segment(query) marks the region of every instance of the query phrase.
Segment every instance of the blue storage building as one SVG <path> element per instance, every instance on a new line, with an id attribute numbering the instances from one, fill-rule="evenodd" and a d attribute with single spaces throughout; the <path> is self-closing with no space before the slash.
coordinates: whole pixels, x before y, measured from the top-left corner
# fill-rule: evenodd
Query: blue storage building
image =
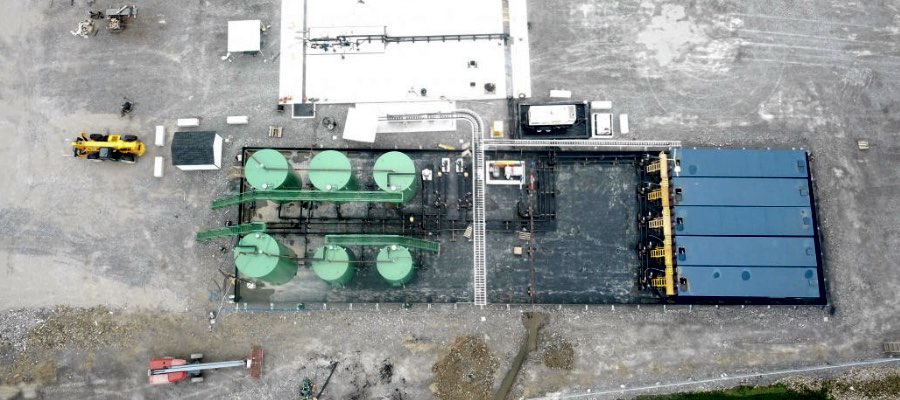
<path id="1" fill-rule="evenodd" d="M 678 270 L 679 277 L 684 279 L 687 283 L 679 288 L 679 295 L 687 297 L 734 297 L 779 299 L 816 298 L 820 297 L 820 292 L 818 271 L 816 267 L 799 268 L 785 267 L 773 267 L 759 268 L 736 266 L 738 267 L 680 266 Z"/>
<path id="2" fill-rule="evenodd" d="M 757 206 L 808 207 L 810 203 L 809 186 L 807 179 L 793 178 L 688 178 L 678 177 L 672 179 L 675 196 L 675 204 L 683 206 Z"/>
<path id="3" fill-rule="evenodd" d="M 744 177 L 777 178 L 805 178 L 809 176 L 807 157 L 806 152 L 801 150 L 751 150 L 729 149 L 683 149 L 674 151 L 680 167 L 676 175 L 687 177 Z"/>
<path id="4" fill-rule="evenodd" d="M 675 234 L 685 236 L 813 236 L 812 211 L 810 207 L 734 207 L 712 206 L 675 206 L 673 215 L 675 222 Z"/>
<path id="5" fill-rule="evenodd" d="M 807 153 L 801 150 L 750 150 L 684 149 L 673 152 L 677 167 L 671 182 L 673 197 L 674 248 L 679 297 L 690 299 L 704 298 L 731 301 L 786 299 L 817 303 L 825 303 L 820 244 L 816 230 L 815 212 Z"/>
<path id="6" fill-rule="evenodd" d="M 750 266 L 767 267 L 771 266 L 790 267 L 815 267 L 817 263 L 814 241 L 812 237 L 734 237 L 712 236 L 675 236 L 676 265 L 681 266 L 689 265 L 696 266 Z"/>

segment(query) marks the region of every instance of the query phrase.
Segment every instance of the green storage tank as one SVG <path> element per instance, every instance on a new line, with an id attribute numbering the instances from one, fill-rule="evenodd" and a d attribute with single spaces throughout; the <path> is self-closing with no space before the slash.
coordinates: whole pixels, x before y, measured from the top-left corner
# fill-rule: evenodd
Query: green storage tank
<path id="1" fill-rule="evenodd" d="M 407 248 L 397 245 L 392 245 L 382 248 L 379 252 L 377 258 L 377 269 L 379 273 L 387 282 L 393 286 L 400 286 L 411 280 L 414 274 L 414 262 L 411 253 Z"/>
<path id="2" fill-rule="evenodd" d="M 311 184 L 317 189 L 322 191 L 356 190 L 356 180 L 353 173 L 353 169 L 350 161 L 343 153 L 333 150 L 326 150 L 313 157 L 309 164 L 309 169 L 308 178 Z"/>
<path id="3" fill-rule="evenodd" d="M 298 265 L 293 258 L 294 254 L 292 250 L 285 246 L 269 235 L 264 233 L 253 233 L 242 238 L 234 251 L 234 257 L 237 268 L 244 276 L 273 285 L 279 285 L 289 282 L 296 274 Z"/>
<path id="4" fill-rule="evenodd" d="M 352 265 L 353 256 L 350 251 L 340 246 L 332 245 L 327 245 L 320 248 L 315 252 L 312 267 L 317 276 L 321 279 L 333 285 L 342 286 L 350 282 L 354 274 L 354 269 Z"/>
<path id="5" fill-rule="evenodd" d="M 409 156 L 401 152 L 393 151 L 381 155 L 376 161 L 374 167 L 374 178 L 379 188 L 384 191 L 391 192 L 402 192 L 404 195 L 404 203 L 412 200 L 416 193 L 418 179 L 415 164 Z"/>
<path id="6" fill-rule="evenodd" d="M 279 151 L 271 149 L 263 149 L 253 153 L 245 163 L 244 174 L 249 184 L 256 190 L 299 189 L 301 186 L 301 180 L 292 169 L 287 160 Z"/>

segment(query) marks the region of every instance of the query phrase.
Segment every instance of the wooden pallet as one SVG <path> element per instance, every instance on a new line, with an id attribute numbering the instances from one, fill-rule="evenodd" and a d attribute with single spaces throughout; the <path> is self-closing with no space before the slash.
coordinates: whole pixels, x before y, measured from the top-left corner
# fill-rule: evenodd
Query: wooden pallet
<path id="1" fill-rule="evenodd" d="M 251 378 L 258 379 L 260 378 L 262 372 L 263 362 L 263 350 L 261 346 L 252 346 L 250 355 L 249 359 L 250 363 L 250 374 Z"/>

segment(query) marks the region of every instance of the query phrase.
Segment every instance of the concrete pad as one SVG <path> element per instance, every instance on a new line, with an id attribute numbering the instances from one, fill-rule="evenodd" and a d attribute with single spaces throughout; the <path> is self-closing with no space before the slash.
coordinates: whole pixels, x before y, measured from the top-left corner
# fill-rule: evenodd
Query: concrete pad
<path id="1" fill-rule="evenodd" d="M 512 96 L 519 98 L 527 98 L 531 97 L 531 83 L 530 48 L 527 4 L 527 0 L 509 0 L 508 7 L 510 42 L 510 52 L 512 80 Z"/>
<path id="2" fill-rule="evenodd" d="M 506 43 L 501 38 L 457 39 L 450 37 L 398 42 L 382 42 L 383 34 L 392 37 L 441 35 L 504 34 L 504 9 L 501 1 L 465 0 L 461 1 L 429 0 L 422 1 L 406 0 L 389 2 L 327 1 L 310 0 L 304 8 L 291 1 L 282 2 L 281 71 L 279 101 L 285 103 L 313 100 L 319 103 L 346 103 L 483 99 L 502 99 L 508 96 Z M 520 8 L 516 25 L 519 36 L 515 59 L 517 91 L 530 95 L 527 33 L 524 8 Z M 363 39 L 359 35 L 373 35 Z"/>
<path id="3" fill-rule="evenodd" d="M 343 136 L 343 139 L 347 140 L 370 143 L 375 143 L 376 131 L 378 124 L 378 116 L 375 110 L 367 108 L 352 108 L 348 110 Z"/>

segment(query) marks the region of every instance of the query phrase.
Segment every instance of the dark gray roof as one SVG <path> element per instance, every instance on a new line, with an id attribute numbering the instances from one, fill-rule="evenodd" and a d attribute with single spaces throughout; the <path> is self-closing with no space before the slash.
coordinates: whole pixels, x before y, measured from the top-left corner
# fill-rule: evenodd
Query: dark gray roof
<path id="1" fill-rule="evenodd" d="M 204 131 L 200 132 L 174 132 L 173 141 L 171 147 L 173 165 L 210 165 L 215 163 L 214 144 L 216 136 L 216 131 Z"/>
<path id="2" fill-rule="evenodd" d="M 292 111 L 292 117 L 297 118 L 311 117 L 315 117 L 315 103 L 294 103 Z"/>

